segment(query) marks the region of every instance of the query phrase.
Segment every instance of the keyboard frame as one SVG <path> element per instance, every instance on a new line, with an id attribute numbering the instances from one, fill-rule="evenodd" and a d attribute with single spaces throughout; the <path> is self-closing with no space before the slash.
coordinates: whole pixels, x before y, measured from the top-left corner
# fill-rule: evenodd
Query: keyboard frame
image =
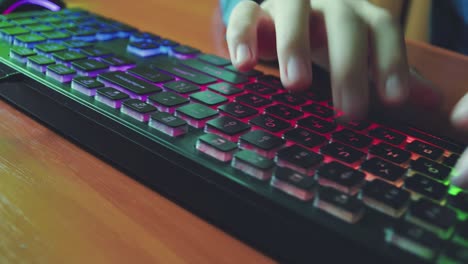
<path id="1" fill-rule="evenodd" d="M 0 45 L 0 71 L 14 73 L 10 76 L 0 76 L 0 97 L 17 108 L 76 144 L 140 182 L 218 227 L 281 262 L 304 263 L 316 259 L 334 263 L 352 260 L 368 263 L 427 263 L 422 259 L 393 247 L 383 241 L 384 232 L 370 232 L 367 225 L 362 227 L 346 223 L 313 207 L 312 203 L 303 203 L 279 191 L 275 190 L 267 183 L 258 181 L 235 170 L 226 164 L 202 155 L 195 150 L 194 143 L 202 131 L 191 128 L 189 134 L 182 139 L 174 139 L 159 132 L 149 133 L 147 127 L 128 117 L 123 117 L 124 123 L 114 117 L 114 110 L 103 110 L 93 105 L 87 96 L 65 90 L 66 85 L 44 78 L 42 74 L 27 71 L 19 64 L 8 60 L 8 52 Z M 377 213 L 373 213 L 363 219 L 366 224 L 376 227 L 388 217 Z M 327 79 L 326 72 L 314 70 L 315 79 Z M 156 170 L 157 174 L 149 173 Z"/>

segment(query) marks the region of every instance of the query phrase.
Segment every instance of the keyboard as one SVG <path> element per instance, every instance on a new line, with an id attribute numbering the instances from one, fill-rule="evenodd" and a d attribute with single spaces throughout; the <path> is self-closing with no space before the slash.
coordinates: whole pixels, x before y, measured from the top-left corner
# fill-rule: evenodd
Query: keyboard
<path id="1" fill-rule="evenodd" d="M 184 44 L 81 9 L 64 9 L 60 11 L 34 11 L 5 15 L 0 17 L 0 97 L 59 133 L 142 183 L 232 235 L 278 260 L 287 263 L 339 263 L 346 261 L 365 263 L 468 263 L 468 193 L 449 184 L 453 166 L 466 146 L 407 125 L 370 118 L 366 121 L 346 121 L 333 109 L 327 72 L 315 66 L 314 87 L 304 94 L 291 94 L 283 88 L 278 77 L 255 70 L 240 72 L 233 67 L 228 59 L 204 52 Z"/>

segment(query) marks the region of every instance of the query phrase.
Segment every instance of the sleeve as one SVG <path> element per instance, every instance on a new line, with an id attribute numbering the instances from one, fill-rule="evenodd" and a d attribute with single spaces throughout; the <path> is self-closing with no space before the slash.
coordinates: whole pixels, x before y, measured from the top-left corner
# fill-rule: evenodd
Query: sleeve
<path id="1" fill-rule="evenodd" d="M 226 26 L 229 20 L 229 17 L 233 9 L 238 3 L 242 1 L 247 1 L 245 0 L 219 0 L 222 19 Z M 255 2 L 260 3 L 264 0 L 255 0 Z"/>

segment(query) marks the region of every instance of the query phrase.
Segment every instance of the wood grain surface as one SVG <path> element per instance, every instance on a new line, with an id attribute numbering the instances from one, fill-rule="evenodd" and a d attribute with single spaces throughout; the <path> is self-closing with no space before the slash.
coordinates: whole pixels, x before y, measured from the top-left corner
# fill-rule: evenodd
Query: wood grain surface
<path id="1" fill-rule="evenodd" d="M 272 260 L 145 187 L 0 100 L 0 263 L 209 263 L 274 263 Z M 216 0 L 193 1 L 181 0 L 144 0 L 139 1 L 117 0 L 74 0 L 68 2 L 72 6 L 82 6 L 103 15 L 115 18 L 140 28 L 222 56 L 228 56 L 223 40 L 224 30 L 220 23 Z M 425 73 L 436 77 L 435 83 L 443 85 L 453 63 L 465 69 L 468 64 L 465 58 L 442 51 L 417 43 L 411 43 L 410 58 Z M 450 85 L 460 87 L 468 82 L 466 75 L 450 78 Z M 437 71 L 428 65 L 431 59 L 437 59 L 436 63 L 446 63 L 445 71 Z M 259 69 L 276 74 L 276 69 L 265 66 Z M 439 55 L 428 58 L 427 53 Z"/>

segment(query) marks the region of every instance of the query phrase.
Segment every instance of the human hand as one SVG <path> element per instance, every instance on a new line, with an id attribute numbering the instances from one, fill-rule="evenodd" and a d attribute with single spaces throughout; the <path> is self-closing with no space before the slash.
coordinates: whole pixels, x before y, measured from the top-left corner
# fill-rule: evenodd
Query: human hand
<path id="1" fill-rule="evenodd" d="M 466 93 L 462 99 L 458 102 L 453 111 L 451 120 L 454 125 L 461 130 L 468 131 L 468 93 Z M 464 189 L 468 189 L 468 148 L 462 155 L 456 164 L 454 172 L 455 176 L 452 180 L 452 183 Z"/>
<path id="2" fill-rule="evenodd" d="M 238 70 L 248 70 L 254 67 L 260 59 L 278 59 L 282 84 L 292 92 L 307 89 L 312 82 L 311 60 L 320 65 L 329 69 L 332 83 L 333 106 L 349 117 L 362 119 L 367 113 L 369 102 L 369 77 L 374 80 L 379 96 L 385 104 L 393 104 L 403 102 L 408 95 L 408 68 L 403 38 L 397 21 L 385 10 L 363 0 L 316 0 L 312 1 L 300 0 L 287 1 L 277 0 L 266 0 L 260 6 L 252 1 L 243 1 L 236 6 L 231 14 L 227 29 L 227 41 L 231 59 Z"/>

